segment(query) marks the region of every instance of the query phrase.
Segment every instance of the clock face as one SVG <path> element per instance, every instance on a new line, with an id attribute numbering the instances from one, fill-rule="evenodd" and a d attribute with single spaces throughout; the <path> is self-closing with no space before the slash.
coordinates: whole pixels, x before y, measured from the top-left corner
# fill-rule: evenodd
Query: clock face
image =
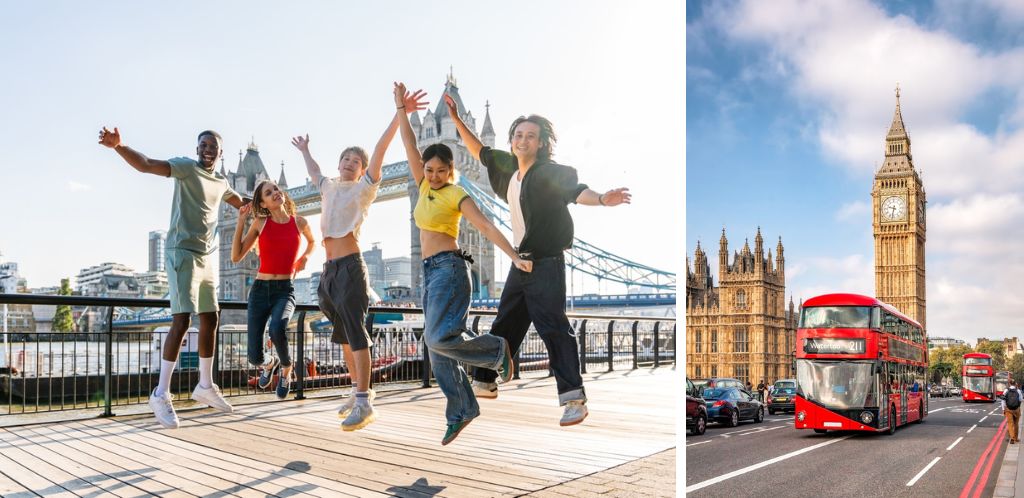
<path id="1" fill-rule="evenodd" d="M 905 199 L 898 196 L 891 196 L 884 199 L 881 206 L 881 215 L 884 220 L 901 220 L 905 218 L 907 212 Z"/>

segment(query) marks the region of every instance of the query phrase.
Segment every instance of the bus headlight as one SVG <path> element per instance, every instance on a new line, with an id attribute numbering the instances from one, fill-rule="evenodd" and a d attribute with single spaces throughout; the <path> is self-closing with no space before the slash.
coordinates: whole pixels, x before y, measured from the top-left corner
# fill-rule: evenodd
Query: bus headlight
<path id="1" fill-rule="evenodd" d="M 804 411 L 799 411 L 797 414 L 797 420 L 802 422 L 803 421 L 805 420 L 806 414 Z"/>
<path id="2" fill-rule="evenodd" d="M 871 424 L 874 418 L 873 414 L 871 412 L 865 411 L 860 414 L 860 420 L 865 424 Z"/>

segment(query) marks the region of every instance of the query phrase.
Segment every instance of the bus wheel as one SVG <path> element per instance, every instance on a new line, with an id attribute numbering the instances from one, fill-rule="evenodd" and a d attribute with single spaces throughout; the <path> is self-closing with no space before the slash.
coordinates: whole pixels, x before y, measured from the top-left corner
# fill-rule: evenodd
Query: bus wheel
<path id="1" fill-rule="evenodd" d="M 827 429 L 813 429 L 815 433 L 819 434 L 823 434 L 827 433 Z"/>
<path id="2" fill-rule="evenodd" d="M 913 423 L 918 424 L 919 424 L 923 422 L 925 414 L 923 403 L 924 402 L 919 402 L 919 418 Z"/>
<path id="3" fill-rule="evenodd" d="M 896 430 L 896 411 L 894 406 L 890 408 L 889 424 L 889 428 L 887 432 L 888 435 L 893 435 Z"/>
<path id="4" fill-rule="evenodd" d="M 759 408 L 755 416 L 754 423 L 759 423 L 763 422 L 764 418 L 764 412 L 763 408 Z"/>

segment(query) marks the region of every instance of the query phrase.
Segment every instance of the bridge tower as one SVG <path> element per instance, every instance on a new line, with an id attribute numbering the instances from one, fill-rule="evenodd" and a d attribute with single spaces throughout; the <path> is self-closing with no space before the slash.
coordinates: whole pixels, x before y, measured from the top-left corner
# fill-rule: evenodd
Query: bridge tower
<path id="1" fill-rule="evenodd" d="M 475 119 L 463 103 L 453 74 L 448 74 L 443 93 L 436 98 L 437 105 L 434 110 L 428 109 L 421 122 L 418 112 L 411 115 L 411 123 L 420 151 L 433 144 L 442 143 L 452 150 L 457 173 L 487 193 L 492 192 L 485 167 L 473 157 L 459 136 L 454 123 L 449 115 L 444 98 L 445 94 L 450 95 L 458 104 L 462 119 L 468 128 L 477 131 Z M 474 298 L 494 297 L 494 245 L 469 223 L 464 218 L 461 223 L 458 243 L 461 248 L 471 254 L 476 262 L 470 266 Z M 416 301 L 421 301 L 423 293 L 422 284 L 422 271 L 420 264 L 422 252 L 419 242 L 419 231 L 412 218 L 412 212 L 418 200 L 418 190 L 410 175 L 408 186 L 410 213 L 412 280 L 411 290 Z M 482 128 L 478 136 L 485 145 L 493 147 L 495 142 L 495 133 L 490 119 L 488 103 Z"/>

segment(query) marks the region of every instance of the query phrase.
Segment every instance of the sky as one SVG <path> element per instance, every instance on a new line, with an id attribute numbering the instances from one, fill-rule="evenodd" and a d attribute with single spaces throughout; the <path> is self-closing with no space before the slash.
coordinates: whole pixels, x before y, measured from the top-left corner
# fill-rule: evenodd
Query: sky
<path id="1" fill-rule="evenodd" d="M 684 123 L 680 111 L 684 104 L 684 9 L 680 2 L 656 2 L 633 7 L 617 1 L 520 2 L 501 4 L 464 1 L 360 3 L 340 2 L 178 2 L 158 5 L 123 2 L 79 3 L 51 2 L 45 10 L 30 4 L 5 2 L 0 9 L 0 104 L 4 115 L 0 144 L 5 203 L 12 213 L 0 223 L 0 251 L 4 260 L 17 262 L 30 287 L 51 286 L 87 267 L 111 261 L 146 271 L 148 232 L 168 227 L 173 180 L 137 173 L 112 152 L 96 143 L 99 128 L 118 126 L 124 143 L 154 159 L 195 155 L 196 133 L 207 128 L 221 132 L 228 170 L 237 169 L 238 153 L 252 139 L 275 181 L 283 167 L 290 186 L 306 179 L 301 156 L 289 143 L 292 136 L 309 133 L 312 153 L 325 171 L 336 171 L 337 154 L 348 145 L 360 145 L 370 152 L 393 115 L 392 81 L 426 90 L 433 109 L 451 69 L 465 104 L 482 125 L 487 100 L 500 147 L 509 124 L 520 114 L 539 113 L 551 119 L 559 136 L 555 159 L 578 169 L 580 179 L 599 192 L 625 185 L 633 194 L 633 205 L 612 209 L 572 206 L 578 237 L 622 257 L 671 272 L 677 269 L 681 228 Z M 362 231 L 363 247 L 380 241 L 386 258 L 409 254 L 408 200 L 374 204 Z M 406 159 L 398 137 L 385 155 L 385 163 Z M 324 260 L 322 249 L 312 256 L 305 277 Z"/>
<path id="2" fill-rule="evenodd" d="M 874 295 L 873 244 L 870 207 L 873 175 L 884 159 L 884 140 L 895 110 L 895 87 L 899 84 L 902 114 L 910 139 L 915 166 L 921 171 L 927 196 L 926 287 L 928 335 L 968 339 L 1024 336 L 1023 259 L 1020 243 L 1024 230 L 1024 5 L 1014 1 L 814 2 L 787 0 L 774 2 L 744 1 L 687 2 L 686 53 L 686 254 L 692 259 L 698 239 L 706 250 L 717 283 L 718 241 L 725 226 L 731 252 L 752 241 L 759 226 L 769 248 L 781 237 L 785 246 L 787 291 L 796 301 L 829 292 L 851 292 Z"/>

